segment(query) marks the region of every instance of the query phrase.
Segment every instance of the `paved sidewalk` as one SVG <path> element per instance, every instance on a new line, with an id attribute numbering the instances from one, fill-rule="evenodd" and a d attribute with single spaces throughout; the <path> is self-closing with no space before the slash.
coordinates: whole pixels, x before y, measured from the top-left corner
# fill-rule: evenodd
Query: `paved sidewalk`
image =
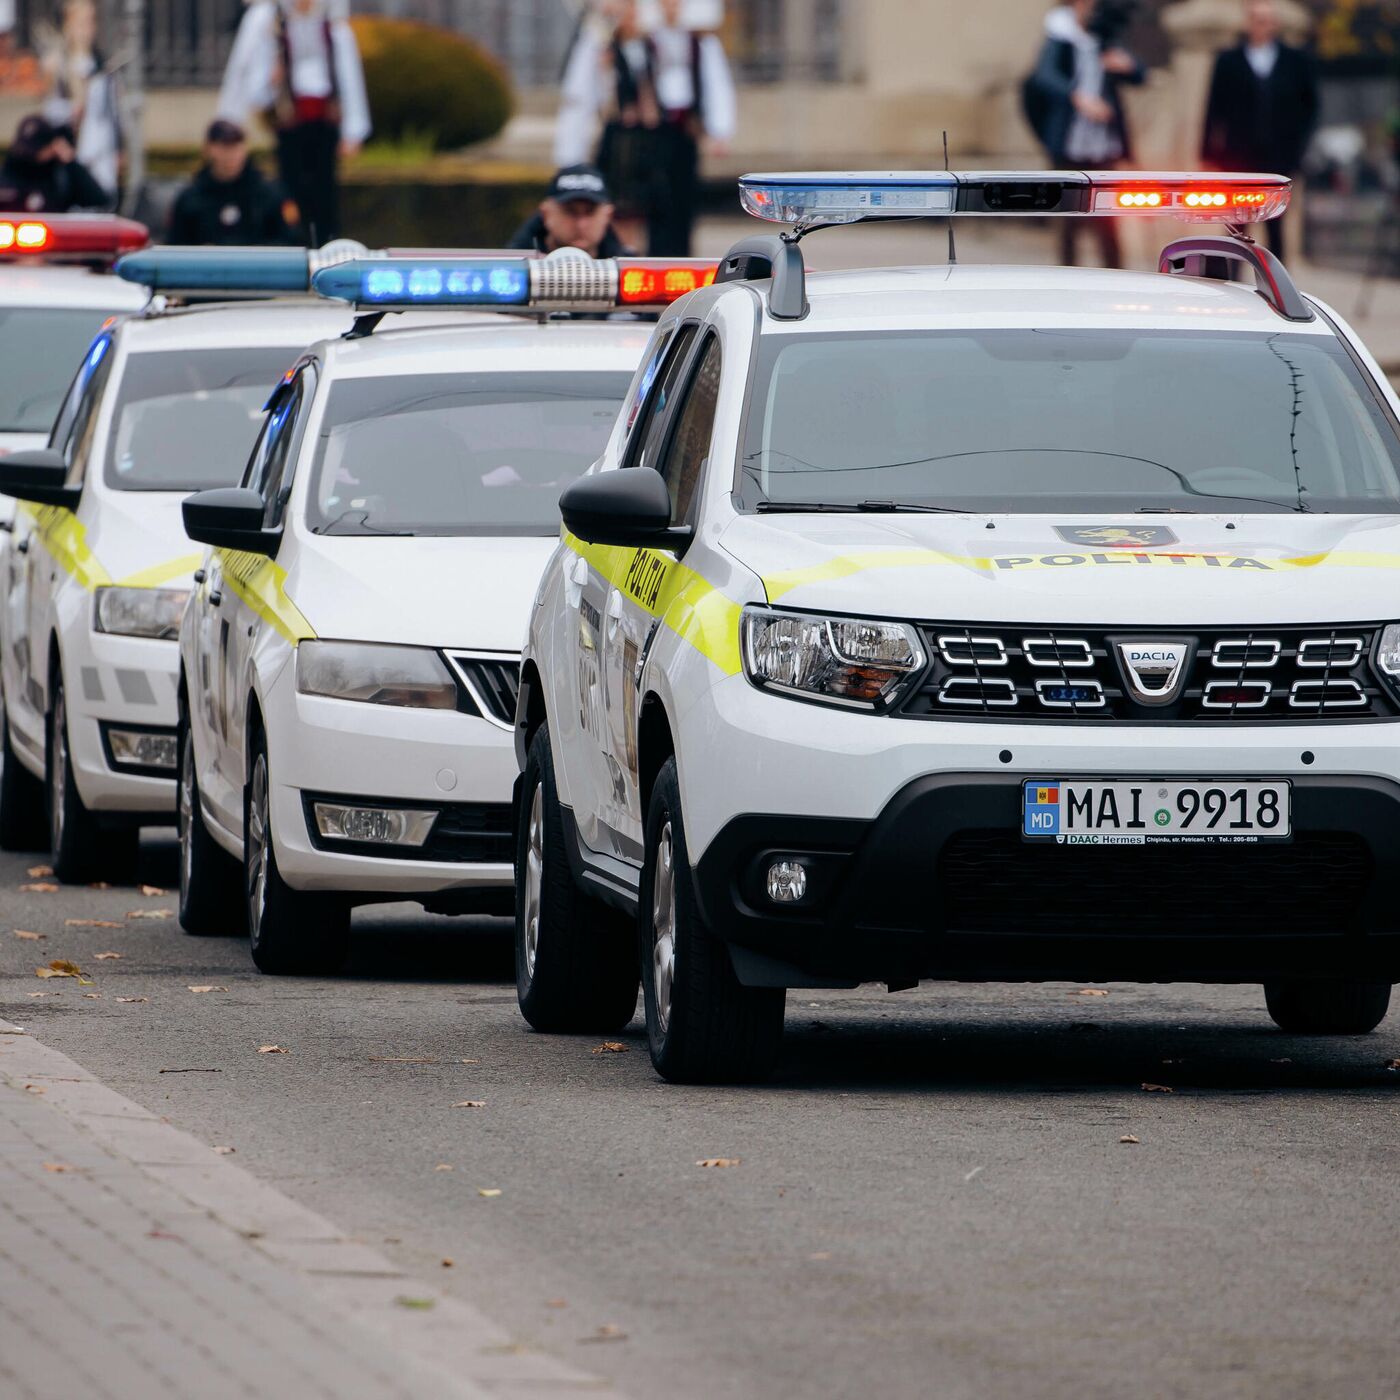
<path id="1" fill-rule="evenodd" d="M 381 1256 L 262 1183 L 215 1151 L 94 1080 L 76 1063 L 0 1020 L 0 1395 L 17 1400 L 147 1400 L 154 1397 L 323 1397 L 327 1400 L 511 1397 L 516 1400 L 614 1392 L 606 1384 L 515 1343 L 476 1311 L 407 1277 Z"/>

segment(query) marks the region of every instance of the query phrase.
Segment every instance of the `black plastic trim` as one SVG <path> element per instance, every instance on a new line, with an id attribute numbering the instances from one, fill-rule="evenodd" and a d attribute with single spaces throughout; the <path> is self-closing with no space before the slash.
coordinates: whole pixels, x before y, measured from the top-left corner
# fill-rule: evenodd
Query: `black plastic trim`
<path id="1" fill-rule="evenodd" d="M 585 846 L 581 838 L 572 808 L 560 804 L 560 811 L 565 839 L 565 846 L 571 873 L 576 883 L 589 894 L 628 915 L 635 917 L 639 907 L 640 871 L 622 860 L 593 851 Z"/>

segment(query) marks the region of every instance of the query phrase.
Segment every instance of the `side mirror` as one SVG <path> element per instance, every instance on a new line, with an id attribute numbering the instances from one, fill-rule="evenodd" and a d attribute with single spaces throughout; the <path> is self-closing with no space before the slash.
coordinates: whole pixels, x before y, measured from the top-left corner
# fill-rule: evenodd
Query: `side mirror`
<path id="1" fill-rule="evenodd" d="M 633 467 L 583 477 L 566 488 L 559 501 L 565 527 L 577 537 L 591 543 L 639 547 L 683 548 L 693 534 L 689 527 L 672 527 L 670 493 L 661 475 L 649 467 Z"/>
<path id="2" fill-rule="evenodd" d="M 81 496 L 81 488 L 66 485 L 68 465 L 62 453 L 47 447 L 14 453 L 0 459 L 0 493 L 34 504 L 75 509 Z"/>
<path id="3" fill-rule="evenodd" d="M 264 527 L 265 503 L 259 493 L 249 488 L 233 487 L 206 490 L 187 497 L 181 505 L 185 530 L 190 539 L 198 543 L 275 557 L 282 538 L 282 530 Z"/>

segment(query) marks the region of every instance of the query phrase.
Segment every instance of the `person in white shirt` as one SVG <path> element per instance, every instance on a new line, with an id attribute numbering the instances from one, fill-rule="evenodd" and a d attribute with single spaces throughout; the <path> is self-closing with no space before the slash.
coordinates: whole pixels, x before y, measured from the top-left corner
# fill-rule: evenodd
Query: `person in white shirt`
<path id="1" fill-rule="evenodd" d="M 243 126 L 255 114 L 265 114 L 275 127 L 280 181 L 298 208 L 303 235 L 313 246 L 326 243 L 340 235 L 338 159 L 355 154 L 371 132 L 371 119 L 359 51 L 340 0 L 253 0 L 244 16 L 231 52 L 219 98 L 217 116 Z"/>
<path id="2" fill-rule="evenodd" d="M 67 0 L 63 6 L 61 30 L 45 35 L 43 64 L 51 84 L 40 111 L 51 125 L 71 132 L 77 160 L 87 168 L 114 204 L 118 196 L 124 145 L 121 100 L 116 74 L 97 47 L 98 17 L 94 0 Z"/>

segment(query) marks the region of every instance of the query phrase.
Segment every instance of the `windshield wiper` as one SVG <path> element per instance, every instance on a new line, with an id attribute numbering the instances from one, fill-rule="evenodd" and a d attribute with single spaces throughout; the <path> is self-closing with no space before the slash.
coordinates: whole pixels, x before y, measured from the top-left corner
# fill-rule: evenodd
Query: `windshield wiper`
<path id="1" fill-rule="evenodd" d="M 788 513 L 941 513 L 969 514 L 964 509 L 948 506 L 918 504 L 885 500 L 866 500 L 858 502 L 840 503 L 809 501 L 786 501 L 764 500 L 756 503 L 755 510 L 759 513 L 783 514 Z"/>
<path id="2" fill-rule="evenodd" d="M 409 530 L 387 529 L 370 524 L 367 511 L 352 508 L 344 512 L 325 525 L 319 528 L 313 528 L 312 533 L 327 536 L 343 533 L 355 533 L 378 536 L 412 537 L 415 531 Z M 338 527 L 346 526 L 344 532 Z"/>

